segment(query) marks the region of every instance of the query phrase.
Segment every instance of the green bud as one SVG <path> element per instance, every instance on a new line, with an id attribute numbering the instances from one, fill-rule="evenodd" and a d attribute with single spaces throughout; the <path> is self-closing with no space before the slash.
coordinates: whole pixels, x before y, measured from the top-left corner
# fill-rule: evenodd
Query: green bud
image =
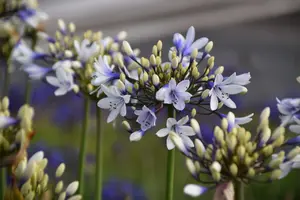
<path id="1" fill-rule="evenodd" d="M 250 166 L 252 162 L 252 158 L 246 153 L 246 155 L 244 159 L 244 163 L 246 166 Z"/>
<path id="2" fill-rule="evenodd" d="M 143 74 L 143 81 L 146 82 L 148 81 L 149 77 L 147 72 L 145 71 Z"/>
<path id="3" fill-rule="evenodd" d="M 56 173 L 55 174 L 56 178 L 58 178 L 62 176 L 65 170 L 66 166 L 64 163 L 61 163 L 57 169 L 56 168 Z"/>
<path id="4" fill-rule="evenodd" d="M 193 160 L 189 159 L 191 158 L 186 158 L 186 165 L 188 169 L 188 170 L 192 175 L 196 175 L 197 173 L 196 166 L 194 164 Z"/>
<path id="5" fill-rule="evenodd" d="M 279 168 L 280 164 L 282 164 L 282 163 L 284 159 L 283 157 L 277 157 L 276 159 L 272 159 L 269 163 L 268 166 L 273 169 Z"/>
<path id="6" fill-rule="evenodd" d="M 233 152 L 234 151 L 237 144 L 237 139 L 235 135 L 231 134 L 232 135 L 228 135 L 226 138 L 226 142 L 229 150 Z"/>
<path id="7" fill-rule="evenodd" d="M 127 76 L 123 73 L 121 73 L 120 76 L 120 80 L 124 83 L 125 83 L 126 77 Z"/>
<path id="8" fill-rule="evenodd" d="M 280 177 L 282 173 L 282 171 L 280 169 L 276 169 L 272 171 L 270 178 L 272 180 L 276 180 L 280 179 Z"/>
<path id="9" fill-rule="evenodd" d="M 209 53 L 212 49 L 213 47 L 213 41 L 211 41 L 207 43 L 205 47 L 205 52 Z"/>
<path id="10" fill-rule="evenodd" d="M 197 112 L 195 108 L 193 108 L 191 112 L 191 117 L 195 118 L 194 117 L 196 116 Z"/>
<path id="11" fill-rule="evenodd" d="M 215 75 L 220 74 L 222 74 L 224 70 L 224 66 L 219 66 L 214 72 Z"/>
<path id="12" fill-rule="evenodd" d="M 273 133 L 271 137 L 271 140 L 274 141 L 275 140 L 285 133 L 285 128 L 282 126 L 280 126 L 276 128 Z"/>
<path id="13" fill-rule="evenodd" d="M 199 139 L 195 139 L 195 141 L 194 142 L 197 154 L 200 158 L 203 157 L 205 152 L 206 152 L 205 148 L 203 144 Z"/>
<path id="14" fill-rule="evenodd" d="M 153 53 L 156 57 L 158 54 L 158 49 L 156 45 L 154 45 L 152 49 L 152 55 Z"/>
<path id="15" fill-rule="evenodd" d="M 59 181 L 56 185 L 55 189 L 55 193 L 58 194 L 62 191 L 63 187 L 63 181 Z"/>
<path id="16" fill-rule="evenodd" d="M 173 69 L 175 69 L 179 66 L 178 65 L 179 62 L 177 57 L 174 57 L 171 62 L 171 65 Z"/>
<path id="17" fill-rule="evenodd" d="M 139 90 L 139 83 L 137 82 L 134 83 L 134 88 L 135 90 Z"/>
<path id="18" fill-rule="evenodd" d="M 299 154 L 300 154 L 300 147 L 298 146 L 297 146 L 291 150 L 287 155 L 287 157 L 290 161 L 291 160 L 296 156 Z"/>
<path id="19" fill-rule="evenodd" d="M 230 166 L 230 173 L 234 176 L 236 176 L 238 172 L 238 168 L 236 164 L 234 163 L 233 162 Z"/>
<path id="20" fill-rule="evenodd" d="M 228 120 L 226 118 L 222 118 L 221 122 L 221 126 L 223 130 L 227 130 L 228 126 Z"/>
<path id="21" fill-rule="evenodd" d="M 161 57 L 156 57 L 156 64 L 159 65 L 162 63 Z"/>
<path id="22" fill-rule="evenodd" d="M 210 91 L 211 90 L 207 89 L 203 91 L 201 95 L 202 100 L 203 99 L 206 99 L 208 96 Z"/>
<path id="23" fill-rule="evenodd" d="M 241 160 L 242 159 L 243 159 L 245 155 L 246 151 L 245 147 L 243 145 L 239 145 L 241 146 L 238 146 L 237 150 L 237 154 Z"/>
<path id="24" fill-rule="evenodd" d="M 155 67 L 156 63 L 156 59 L 155 55 L 152 54 L 150 57 L 150 61 L 151 65 L 154 65 Z"/>
<path id="25" fill-rule="evenodd" d="M 130 45 L 127 41 L 123 41 L 122 45 L 123 47 L 123 49 L 127 55 L 133 55 L 133 51 Z"/>
<path id="26" fill-rule="evenodd" d="M 254 177 L 255 175 L 255 170 L 253 168 L 249 168 L 247 173 L 247 177 Z"/>
<path id="27" fill-rule="evenodd" d="M 143 57 L 141 59 L 141 63 L 145 68 L 149 68 L 150 64 L 149 60 Z"/>
<path id="28" fill-rule="evenodd" d="M 8 110 L 9 108 L 9 99 L 6 95 L 2 100 L 2 109 L 4 110 Z"/>
<path id="29" fill-rule="evenodd" d="M 198 49 L 196 48 L 194 49 L 193 50 L 191 54 L 191 58 L 193 59 L 197 59 L 196 58 L 198 54 Z"/>
<path id="30" fill-rule="evenodd" d="M 212 178 L 217 182 L 221 180 L 221 174 L 217 172 L 213 172 L 212 174 Z"/>
<path id="31" fill-rule="evenodd" d="M 161 40 L 158 41 L 156 47 L 157 45 L 157 50 L 160 51 L 162 50 L 162 47 L 163 45 Z"/>

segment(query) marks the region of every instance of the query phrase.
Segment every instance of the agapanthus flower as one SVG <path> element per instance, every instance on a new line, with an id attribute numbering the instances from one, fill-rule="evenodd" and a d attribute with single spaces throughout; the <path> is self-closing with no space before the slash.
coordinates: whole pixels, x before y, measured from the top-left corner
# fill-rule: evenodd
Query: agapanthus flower
<path id="1" fill-rule="evenodd" d="M 300 98 L 286 98 L 282 100 L 279 100 L 277 97 L 277 107 L 279 111 L 282 115 L 280 117 L 282 125 L 284 126 L 290 123 L 293 123 L 295 119 L 300 119 Z"/>
<path id="2" fill-rule="evenodd" d="M 249 83 L 250 75 L 251 74 L 244 74 L 237 76 L 236 77 L 236 73 L 233 73 L 232 75 L 224 80 L 223 76 L 221 74 L 217 74 L 215 78 L 214 82 L 209 94 L 211 95 L 210 106 L 211 110 L 216 110 L 218 106 L 218 99 L 228 107 L 231 108 L 236 108 L 236 104 L 230 99 L 229 95 L 238 94 L 243 92 L 247 92 L 247 88 L 243 86 Z"/>
<path id="3" fill-rule="evenodd" d="M 168 118 L 166 125 L 167 127 L 160 130 L 155 134 L 159 137 L 163 137 L 168 136 L 166 141 L 166 145 L 169 150 L 173 149 L 175 146 L 171 139 L 169 135 L 169 133 L 173 132 L 177 134 L 183 141 L 188 147 L 193 147 L 194 145 L 191 139 L 190 140 L 190 136 L 194 136 L 196 134 L 193 129 L 193 128 L 187 125 L 189 118 L 188 116 L 184 117 L 178 121 L 176 119 L 172 118 Z"/>
<path id="4" fill-rule="evenodd" d="M 236 107 L 233 101 L 229 99 L 223 98 L 219 94 L 223 89 L 225 93 L 236 94 L 248 91 L 244 86 L 250 82 L 250 73 L 238 75 L 234 73 L 223 81 L 224 66 L 216 67 L 214 56 L 208 55 L 212 50 L 213 42 L 208 42 L 208 38 L 201 38 L 193 43 L 195 36 L 195 32 L 192 26 L 188 31 L 186 39 L 184 39 L 182 35 L 174 34 L 174 41 L 175 47 L 170 48 L 168 52 L 169 60 L 165 61 L 162 60 L 163 53 L 162 42 L 158 41 L 153 47 L 151 56 L 148 58 L 136 56 L 128 41 L 123 41 L 123 53 L 117 53 L 109 58 L 110 61 L 115 60 L 114 64 L 103 64 L 107 70 L 106 77 L 109 80 L 120 81 L 124 83 L 126 91 L 131 95 L 131 100 L 128 105 L 128 110 L 141 110 L 145 106 L 152 109 L 153 113 L 157 116 L 168 108 L 180 112 L 181 117 L 190 117 L 189 111 L 193 111 L 200 115 L 203 114 L 207 115 L 214 114 L 223 117 L 218 111 L 223 104 L 219 102 L 218 98 L 225 101 L 225 105 L 232 107 Z M 145 130 L 141 129 L 133 130 L 128 122 L 123 123 L 130 134 L 130 141 L 139 141 L 145 133 L 151 131 L 151 128 Z M 251 116 L 236 121 L 239 123 L 247 122 Z M 130 120 L 134 120 L 136 116 L 129 115 L 125 117 Z M 202 72 L 200 72 L 203 61 L 205 65 Z M 209 109 L 210 99 L 212 103 L 213 109 Z M 112 72 L 121 75 L 117 78 Z M 131 76 L 137 72 L 137 76 Z M 127 62 L 130 58 L 130 63 Z M 115 84 L 110 81 L 110 84 Z"/>
<path id="5" fill-rule="evenodd" d="M 78 87 L 74 82 L 72 73 L 69 72 L 62 68 L 58 68 L 55 72 L 56 72 L 56 77 L 52 76 L 48 76 L 46 77 L 46 81 L 51 85 L 58 88 L 54 93 L 56 96 L 60 96 L 65 94 L 70 91 L 73 90 L 76 92 L 78 92 Z"/>
<path id="6" fill-rule="evenodd" d="M 105 109 L 109 109 L 110 111 L 110 113 L 107 119 L 108 124 L 109 123 L 116 119 L 116 118 L 119 114 L 124 117 L 126 115 L 127 111 L 126 104 L 129 103 L 130 99 L 130 95 L 126 94 L 122 94 L 120 90 L 115 86 L 112 86 L 108 87 L 104 85 L 101 85 L 101 87 L 104 93 L 108 96 L 102 99 L 97 103 L 98 107 Z"/>
<path id="7" fill-rule="evenodd" d="M 96 54 L 99 50 L 99 45 L 97 43 L 89 41 L 88 39 L 84 39 L 81 43 L 81 45 L 76 39 L 74 42 L 74 46 L 78 55 L 78 59 L 83 62 L 85 62 Z"/>
<path id="8" fill-rule="evenodd" d="M 180 111 L 184 109 L 185 107 L 185 102 L 190 100 L 190 99 L 192 95 L 185 91 L 189 88 L 190 82 L 189 80 L 184 80 L 179 83 L 176 86 L 176 81 L 173 79 L 171 79 L 169 83 L 165 86 L 158 90 L 156 94 L 156 99 L 162 101 L 164 101 L 165 104 L 173 104 L 173 105 L 176 109 Z"/>
<path id="9" fill-rule="evenodd" d="M 300 134 L 300 119 L 295 117 L 294 116 L 294 121 L 297 123 L 289 126 L 290 131 L 294 132 L 295 133 Z"/>
<path id="10" fill-rule="evenodd" d="M 216 184 L 217 188 L 225 183 L 236 183 L 242 181 L 247 184 L 252 182 L 253 180 L 267 182 L 277 180 L 286 176 L 292 168 L 299 168 L 300 148 L 295 144 L 289 143 L 291 148 L 286 149 L 285 133 L 285 128 L 281 126 L 272 131 L 269 125 L 270 108 L 265 108 L 260 115 L 260 122 L 258 126 L 256 134 L 252 134 L 244 128 L 235 126 L 235 117 L 233 113 L 228 113 L 227 118 L 223 118 L 220 126 L 216 126 L 213 133 L 214 138 L 212 143 L 208 143 L 197 137 L 193 142 L 195 147 L 193 148 L 185 144 L 181 138 L 175 133 L 169 134 L 174 143 L 187 158 L 186 163 L 188 169 L 198 183 L 206 183 Z M 191 184 L 185 187 L 184 192 L 193 196 L 198 196 L 204 193 L 207 189 L 200 185 Z"/>
<path id="11" fill-rule="evenodd" d="M 145 106 L 143 106 L 142 110 L 136 110 L 134 113 L 138 116 L 136 121 L 141 125 L 141 130 L 144 131 L 145 131 L 156 125 L 156 122 L 157 118 L 154 112 L 147 107 Z"/>

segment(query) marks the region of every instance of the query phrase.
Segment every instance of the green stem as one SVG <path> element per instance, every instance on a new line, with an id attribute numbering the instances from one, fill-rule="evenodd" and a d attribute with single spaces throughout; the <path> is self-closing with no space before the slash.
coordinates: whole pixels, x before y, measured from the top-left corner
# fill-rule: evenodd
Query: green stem
<path id="1" fill-rule="evenodd" d="M 25 104 L 30 104 L 31 102 L 31 85 L 30 78 L 28 77 L 26 77 L 26 84 L 25 88 L 26 86 L 25 91 Z"/>
<path id="2" fill-rule="evenodd" d="M 102 194 L 103 168 L 103 143 L 104 145 L 103 139 L 103 135 L 101 131 L 101 109 L 97 107 L 96 110 L 96 128 L 97 132 L 96 143 L 96 173 L 95 171 L 96 177 L 96 183 L 95 185 L 96 187 L 95 191 L 96 195 L 95 196 L 95 200 L 101 200 L 102 198 Z"/>
<path id="3" fill-rule="evenodd" d="M 4 78 L 4 82 L 2 90 L 2 98 L 6 96 L 8 96 L 9 90 L 10 79 L 9 68 L 10 62 L 8 58 L 7 60 L 7 66 L 5 67 Z M 6 183 L 7 176 L 7 172 L 5 168 L 1 169 L 0 170 L 0 176 L 1 174 L 0 181 L 0 198 L 3 199 L 4 197 L 6 187 L 7 181 Z"/>
<path id="4" fill-rule="evenodd" d="M 173 200 L 174 181 L 175 163 L 175 149 L 168 151 L 167 162 L 167 171 L 166 188 L 166 200 Z M 168 116 L 174 118 L 176 118 L 176 111 L 171 105 L 168 109 Z"/>
<path id="5" fill-rule="evenodd" d="M 246 199 L 244 197 L 244 186 L 243 182 L 237 181 L 236 181 L 234 185 L 235 195 L 235 200 L 242 200 Z"/>
<path id="6" fill-rule="evenodd" d="M 86 96 L 84 99 L 84 117 L 82 127 L 81 137 L 80 142 L 80 146 L 79 165 L 79 179 L 78 177 L 79 183 L 79 195 L 80 193 L 83 197 L 84 195 L 84 173 L 85 169 L 84 168 L 85 164 L 86 152 L 86 143 L 87 133 L 89 125 L 89 115 L 90 101 Z"/>

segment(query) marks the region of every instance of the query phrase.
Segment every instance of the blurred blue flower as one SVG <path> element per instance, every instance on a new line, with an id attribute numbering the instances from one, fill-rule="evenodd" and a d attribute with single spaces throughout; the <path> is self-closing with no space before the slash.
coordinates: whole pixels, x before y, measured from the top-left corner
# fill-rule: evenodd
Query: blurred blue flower
<path id="1" fill-rule="evenodd" d="M 103 200 L 128 200 L 126 199 L 135 200 L 146 200 L 148 199 L 145 194 L 145 193 L 142 188 L 128 181 L 113 179 L 111 179 L 111 180 L 105 183 L 103 187 L 103 191 L 102 196 Z"/>

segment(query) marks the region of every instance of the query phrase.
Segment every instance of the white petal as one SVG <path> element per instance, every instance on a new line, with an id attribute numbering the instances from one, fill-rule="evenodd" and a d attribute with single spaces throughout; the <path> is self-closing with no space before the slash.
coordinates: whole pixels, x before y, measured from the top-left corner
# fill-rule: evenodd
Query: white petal
<path id="1" fill-rule="evenodd" d="M 46 79 L 47 82 L 52 85 L 56 87 L 60 87 L 60 83 L 58 79 L 55 77 L 51 76 L 47 76 Z"/>
<path id="2" fill-rule="evenodd" d="M 125 116 L 126 116 L 127 111 L 126 104 L 125 104 L 123 105 L 122 106 L 120 111 L 120 115 L 124 117 Z"/>
<path id="3" fill-rule="evenodd" d="M 300 125 L 291 125 L 290 127 L 289 125 L 289 130 L 295 133 L 300 134 Z"/>
<path id="4" fill-rule="evenodd" d="M 181 135 L 180 137 L 181 137 L 185 145 L 189 147 L 194 147 L 194 143 L 193 142 L 189 137 L 185 135 Z"/>
<path id="5" fill-rule="evenodd" d="M 222 83 L 222 85 L 230 84 L 233 83 L 233 82 L 236 78 L 236 72 L 234 72 L 231 76 L 227 77 Z"/>
<path id="6" fill-rule="evenodd" d="M 170 131 L 170 129 L 166 128 L 162 128 L 164 129 L 161 129 L 155 134 L 159 137 L 164 137 L 168 135 Z"/>
<path id="7" fill-rule="evenodd" d="M 160 101 L 164 101 L 167 88 L 165 87 L 161 88 L 156 92 L 156 99 Z"/>
<path id="8" fill-rule="evenodd" d="M 214 81 L 214 86 L 219 85 L 223 80 L 223 76 L 221 74 L 217 74 Z"/>
<path id="9" fill-rule="evenodd" d="M 189 116 L 188 115 L 180 119 L 177 123 L 177 124 L 182 126 L 182 125 L 186 124 L 189 120 Z"/>
<path id="10" fill-rule="evenodd" d="M 188 88 L 190 84 L 190 81 L 188 80 L 184 80 L 179 83 L 178 84 L 176 87 L 176 91 L 183 92 L 185 92 Z"/>
<path id="11" fill-rule="evenodd" d="M 192 127 L 188 126 L 180 126 L 179 129 L 181 130 L 179 130 L 181 134 L 188 136 L 191 136 L 196 135 L 196 134 L 193 129 Z"/>
<path id="12" fill-rule="evenodd" d="M 190 48 L 191 48 L 192 52 L 194 49 L 198 49 L 198 50 L 203 48 L 208 42 L 209 41 L 208 38 L 204 37 L 203 37 L 199 39 L 198 39 L 192 44 Z"/>
<path id="13" fill-rule="evenodd" d="M 170 138 L 170 136 L 168 136 L 166 141 L 167 149 L 170 150 L 174 149 L 175 147 L 174 143 L 172 141 Z"/>
<path id="14" fill-rule="evenodd" d="M 250 83 L 250 81 L 249 81 L 251 77 L 250 72 L 246 73 L 236 76 L 233 82 L 231 83 L 241 85 L 245 85 Z"/>
<path id="15" fill-rule="evenodd" d="M 137 141 L 141 140 L 142 136 L 143 136 L 143 132 L 141 131 L 136 131 L 131 134 L 129 139 L 131 140 L 129 141 Z"/>
<path id="16" fill-rule="evenodd" d="M 235 123 L 240 125 L 248 123 L 251 121 L 252 121 L 252 116 L 255 114 L 253 113 L 244 117 L 239 117 L 237 118 L 236 116 L 235 121 Z"/>
<path id="17" fill-rule="evenodd" d="M 78 41 L 76 39 L 74 42 L 74 46 L 77 53 L 78 54 L 80 54 L 80 45 Z"/>
<path id="18" fill-rule="evenodd" d="M 168 88 L 171 90 L 175 90 L 176 88 L 176 82 L 174 78 L 173 78 L 169 81 Z"/>
<path id="19" fill-rule="evenodd" d="M 189 184 L 185 186 L 184 189 L 184 193 L 188 195 L 193 197 L 197 197 L 201 195 L 207 191 L 207 188 L 203 187 L 199 185 L 193 184 Z"/>
<path id="20" fill-rule="evenodd" d="M 186 39 L 185 43 L 186 47 L 189 47 L 191 45 L 195 38 L 195 29 L 192 25 L 188 30 L 186 35 Z"/>
<path id="21" fill-rule="evenodd" d="M 78 189 L 79 185 L 79 182 L 77 181 L 75 181 L 71 183 L 67 186 L 66 191 L 66 193 L 70 196 L 74 195 Z"/>
<path id="22" fill-rule="evenodd" d="M 59 89 L 55 90 L 54 94 L 56 95 L 54 96 L 60 96 L 65 95 L 68 91 L 68 89 L 64 87 L 60 87 L 62 88 L 57 88 Z"/>
<path id="23" fill-rule="evenodd" d="M 239 85 L 221 85 L 223 86 L 218 86 L 221 88 L 222 92 L 229 94 L 239 94 L 239 93 L 247 91 L 248 90 L 244 87 Z"/>
<path id="24" fill-rule="evenodd" d="M 212 111 L 213 111 L 217 109 L 218 107 L 218 99 L 215 92 L 213 91 L 211 92 L 210 107 Z"/>
<path id="25" fill-rule="evenodd" d="M 180 111 L 184 110 L 185 106 L 185 102 L 182 100 L 178 100 L 178 102 L 177 103 L 173 103 L 173 107 L 174 106 L 176 110 Z M 165 103 L 167 103 L 166 101 Z"/>
<path id="26" fill-rule="evenodd" d="M 0 128 L 2 128 L 15 122 L 17 121 L 13 118 L 4 116 L 0 116 Z"/>
<path id="27" fill-rule="evenodd" d="M 107 119 L 107 123 L 109 123 L 115 120 L 119 114 L 120 113 L 120 109 L 116 109 L 112 110 L 109 114 L 109 115 Z"/>
<path id="28" fill-rule="evenodd" d="M 166 126 L 167 124 L 167 128 L 171 128 L 173 125 L 177 124 L 177 123 L 176 119 L 172 118 L 168 118 L 167 121 Z"/>

